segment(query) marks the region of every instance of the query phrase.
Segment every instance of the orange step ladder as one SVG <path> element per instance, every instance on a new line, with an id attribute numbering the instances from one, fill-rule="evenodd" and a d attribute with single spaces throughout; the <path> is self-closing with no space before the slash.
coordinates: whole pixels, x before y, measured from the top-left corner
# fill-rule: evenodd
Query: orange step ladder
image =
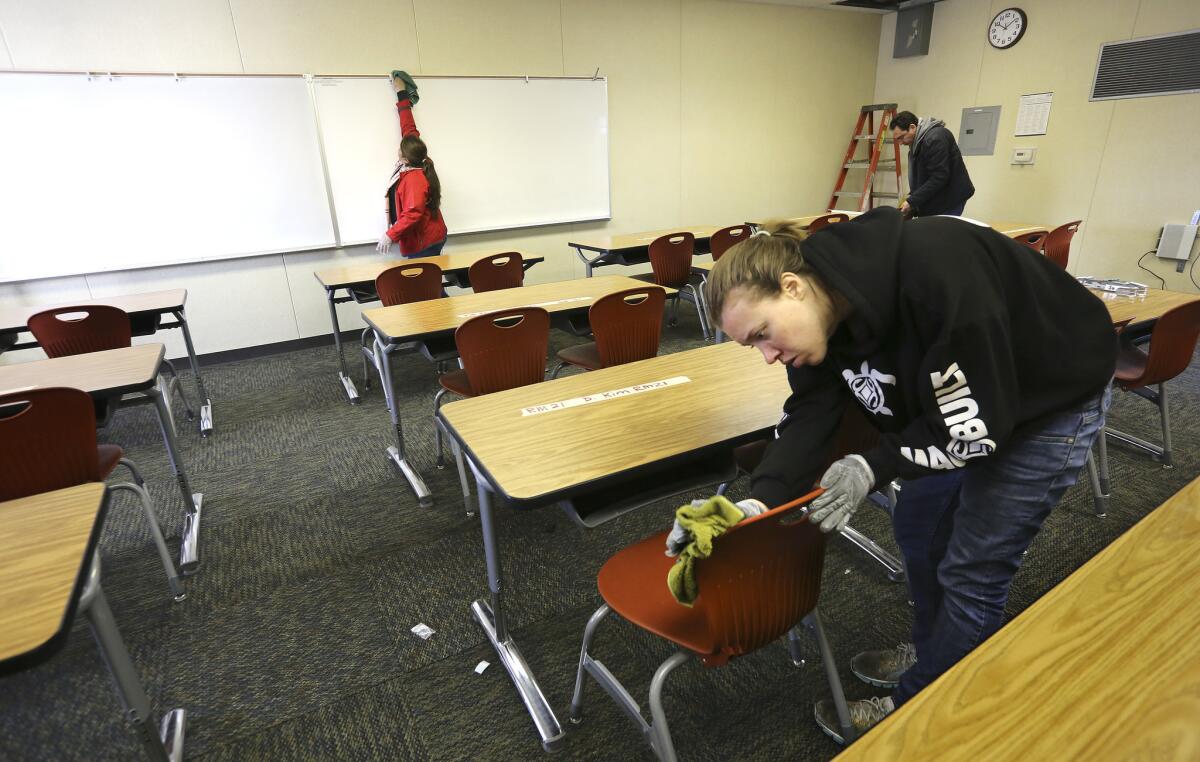
<path id="1" fill-rule="evenodd" d="M 897 103 L 864 105 L 861 109 L 832 193 L 827 209 L 850 209 L 850 205 L 838 204 L 839 198 L 858 198 L 858 212 L 874 208 L 876 199 L 895 199 L 898 206 L 902 186 L 902 176 L 899 149 L 890 136 L 889 124 L 897 112 Z M 875 173 L 882 168 L 894 170 L 896 183 L 895 191 L 882 191 L 874 188 Z M 848 173 L 852 170 L 866 169 L 861 191 L 845 190 Z M 869 155 L 864 158 L 857 158 L 859 142 L 869 141 Z M 882 157 L 885 143 L 892 143 L 892 155 L 891 159 Z M 876 128 L 875 121 L 877 112 L 881 112 Z"/>

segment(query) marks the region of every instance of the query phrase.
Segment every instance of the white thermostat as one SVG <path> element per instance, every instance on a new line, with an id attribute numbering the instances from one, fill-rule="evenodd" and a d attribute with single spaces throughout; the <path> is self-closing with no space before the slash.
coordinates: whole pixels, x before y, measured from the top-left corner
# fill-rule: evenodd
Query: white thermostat
<path id="1" fill-rule="evenodd" d="M 1034 163 L 1037 149 L 1030 147 L 1028 148 L 1014 148 L 1012 155 L 1011 164 L 1018 165 L 1029 165 Z"/>

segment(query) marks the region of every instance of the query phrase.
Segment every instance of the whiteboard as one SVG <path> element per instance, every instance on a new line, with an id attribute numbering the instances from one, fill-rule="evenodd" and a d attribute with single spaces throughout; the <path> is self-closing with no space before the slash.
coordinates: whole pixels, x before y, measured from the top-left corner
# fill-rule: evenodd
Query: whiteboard
<path id="1" fill-rule="evenodd" d="M 0 73 L 0 282 L 326 247 L 336 245 L 308 84 L 301 77 L 93 76 L 70 74 Z"/>
<path id="2" fill-rule="evenodd" d="M 470 78 L 416 77 L 421 97 L 413 112 L 443 186 L 442 208 L 450 234 L 610 218 L 608 147 L 607 86 L 605 79 Z M 316 77 L 313 85 L 339 233 L 342 245 L 377 241 L 386 227 L 386 185 L 395 164 L 401 137 L 391 82 L 386 78 Z"/>

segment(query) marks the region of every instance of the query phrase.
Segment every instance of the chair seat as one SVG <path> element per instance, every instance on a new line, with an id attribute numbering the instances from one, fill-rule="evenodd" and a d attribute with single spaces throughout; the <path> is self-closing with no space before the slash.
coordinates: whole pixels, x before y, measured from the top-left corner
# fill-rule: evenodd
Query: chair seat
<path id="1" fill-rule="evenodd" d="M 438 378 L 439 383 L 443 388 L 460 396 L 465 397 L 472 397 L 476 396 L 470 384 L 469 379 L 465 370 L 459 369 L 440 375 Z"/>
<path id="2" fill-rule="evenodd" d="M 699 655 L 713 654 L 717 649 L 716 639 L 709 630 L 702 599 L 698 599 L 692 609 L 675 602 L 667 586 L 667 574 L 676 561 L 664 554 L 667 531 L 647 538 L 616 553 L 600 569 L 597 582 L 600 594 L 611 608 L 628 621 Z"/>
<path id="3" fill-rule="evenodd" d="M 603 367 L 596 342 L 590 342 L 583 344 L 570 346 L 558 351 L 557 356 L 561 361 L 590 370 L 596 370 Z"/>
<path id="4" fill-rule="evenodd" d="M 100 444 L 98 447 L 99 471 L 102 478 L 107 478 L 117 466 L 119 462 L 123 457 L 123 448 L 117 445 L 107 444 Z"/>
<path id="5" fill-rule="evenodd" d="M 1122 386 L 1131 383 L 1135 386 L 1141 386 L 1137 382 L 1144 374 L 1147 367 L 1148 355 L 1130 344 L 1121 341 L 1119 345 L 1116 364 L 1115 378 Z"/>

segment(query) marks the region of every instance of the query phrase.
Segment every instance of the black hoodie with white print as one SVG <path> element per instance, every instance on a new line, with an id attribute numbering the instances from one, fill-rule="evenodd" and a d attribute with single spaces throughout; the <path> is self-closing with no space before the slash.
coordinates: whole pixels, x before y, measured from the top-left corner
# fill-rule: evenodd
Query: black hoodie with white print
<path id="1" fill-rule="evenodd" d="M 847 400 L 855 399 L 882 435 L 876 447 L 860 453 L 872 468 L 876 487 L 899 477 L 909 479 L 960 468 L 1002 451 L 1011 438 L 1038 431 L 1041 422 L 1099 395 L 1114 373 L 1116 345 L 1111 319 L 1103 303 L 1045 257 L 989 227 L 954 217 L 930 217 L 904 222 L 896 209 L 885 206 L 813 234 L 802 245 L 806 260 L 828 286 L 844 295 L 854 309 L 831 336 L 826 358 L 820 365 L 787 369 L 792 390 L 775 438 L 752 477 L 751 495 L 773 507 L 805 493 L 818 478 Z"/>

